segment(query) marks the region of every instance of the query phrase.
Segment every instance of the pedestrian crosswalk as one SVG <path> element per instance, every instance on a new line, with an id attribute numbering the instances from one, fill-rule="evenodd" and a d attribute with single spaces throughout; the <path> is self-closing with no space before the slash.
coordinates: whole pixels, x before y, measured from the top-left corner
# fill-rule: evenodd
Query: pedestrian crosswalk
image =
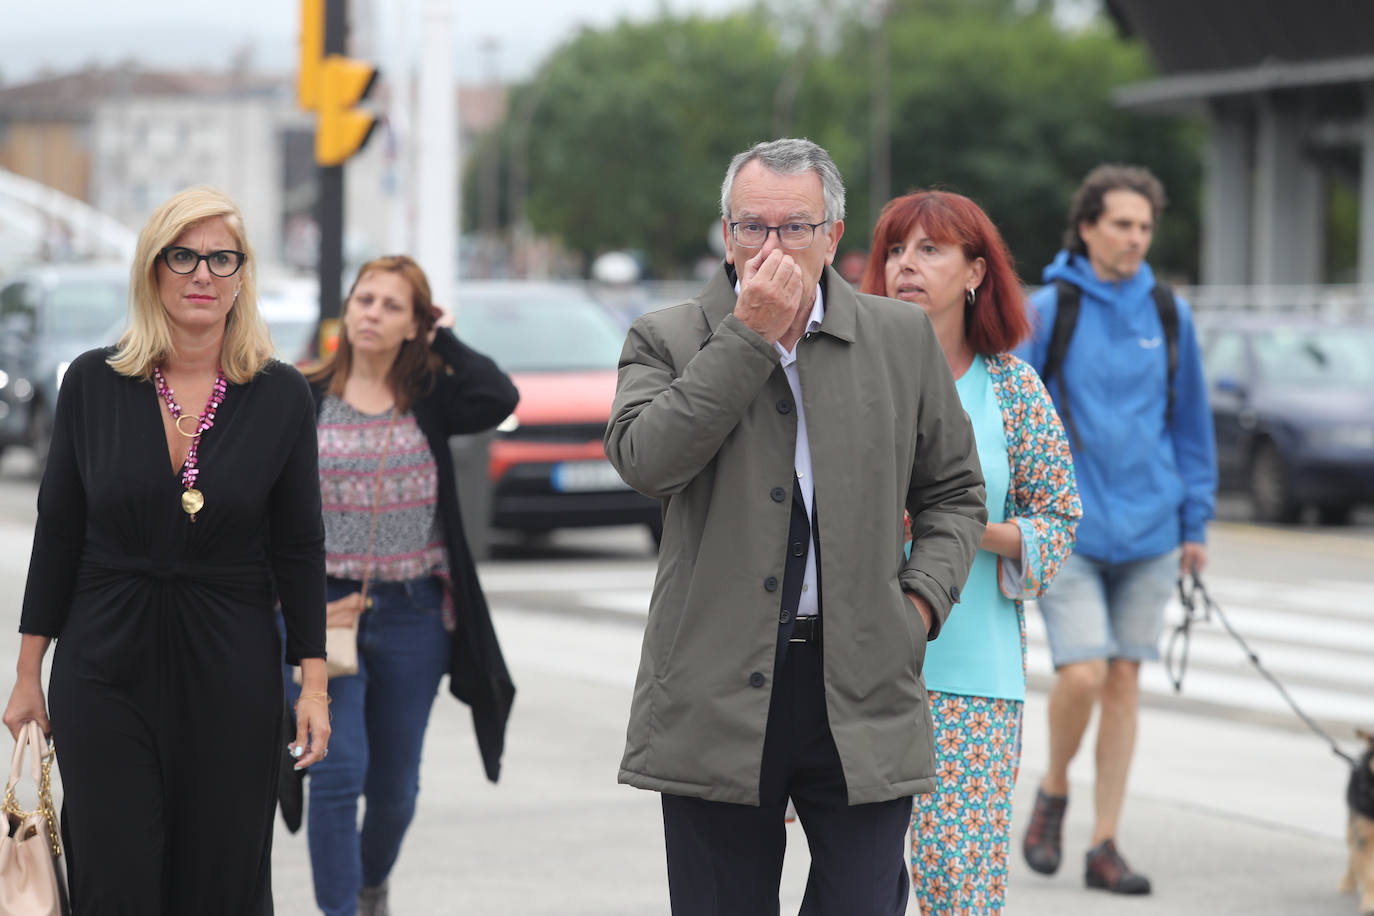
<path id="1" fill-rule="evenodd" d="M 1209 576 L 1206 583 L 1209 593 L 1264 666 L 1280 680 L 1305 712 L 1347 737 L 1351 726 L 1374 727 L 1374 585 L 1364 582 L 1321 579 L 1280 583 L 1235 577 Z M 536 572 L 513 564 L 486 569 L 481 576 L 489 598 L 497 610 L 539 612 L 543 629 L 555 624 L 568 630 L 567 639 L 595 625 L 597 651 L 576 661 L 594 677 L 619 683 L 632 681 L 638 658 L 639 637 L 652 591 L 653 569 L 644 563 L 551 570 L 545 565 Z M 1278 691 L 1258 673 L 1244 650 L 1215 618 L 1193 625 L 1182 691 L 1176 693 L 1163 663 L 1144 665 L 1140 682 L 1145 702 L 1193 709 L 1200 712 L 1282 724 L 1299 723 Z M 1033 691 L 1047 691 L 1054 681 L 1042 616 L 1032 601 L 1027 607 L 1029 685 Z M 1162 651 L 1174 627 L 1183 619 L 1183 608 L 1176 596 L 1167 609 Z M 502 628 L 513 636 L 528 624 L 517 614 L 503 614 Z"/>
<path id="2" fill-rule="evenodd" d="M 1207 590 L 1246 645 L 1242 646 L 1217 617 L 1193 624 L 1181 692 L 1175 690 L 1164 663 L 1143 666 L 1140 685 L 1147 700 L 1214 708 L 1275 722 L 1299 721 L 1279 691 L 1261 675 L 1247 654 L 1246 647 L 1282 683 L 1297 704 L 1311 717 L 1335 727 L 1342 738 L 1348 737 L 1348 726 L 1374 724 L 1374 585 L 1354 582 L 1312 581 L 1296 585 L 1209 576 Z M 1043 619 L 1031 604 L 1027 612 L 1028 666 L 1032 687 L 1048 688 L 1053 679 Z M 1161 651 L 1168 649 L 1170 636 L 1185 614 L 1177 596 L 1168 605 Z M 1175 663 L 1182 652 L 1181 641 L 1175 648 Z"/>

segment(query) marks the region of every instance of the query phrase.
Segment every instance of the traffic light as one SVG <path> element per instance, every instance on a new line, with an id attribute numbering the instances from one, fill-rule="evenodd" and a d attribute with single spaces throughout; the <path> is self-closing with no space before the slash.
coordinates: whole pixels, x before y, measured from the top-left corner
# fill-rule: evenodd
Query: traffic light
<path id="1" fill-rule="evenodd" d="M 315 159 L 320 166 L 338 166 L 361 149 L 376 126 L 376 117 L 368 112 L 357 110 L 356 106 L 368 93 L 376 82 L 377 70 L 367 63 L 337 55 L 329 55 L 321 62 L 317 86 L 317 100 L 318 119 L 316 128 Z"/>
<path id="2" fill-rule="evenodd" d="M 339 166 L 362 148 L 375 126 L 376 118 L 368 112 L 356 110 L 356 106 L 370 91 L 376 80 L 377 70 L 367 63 L 329 52 L 330 48 L 341 49 L 343 44 L 343 0 L 301 0 L 301 51 L 297 84 L 298 103 L 303 109 L 318 111 L 314 157 L 319 166 Z"/>

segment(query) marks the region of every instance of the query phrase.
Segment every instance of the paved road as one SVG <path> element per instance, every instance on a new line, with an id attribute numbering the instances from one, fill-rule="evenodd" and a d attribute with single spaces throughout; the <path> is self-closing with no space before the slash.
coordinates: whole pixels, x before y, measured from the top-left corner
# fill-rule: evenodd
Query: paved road
<path id="1" fill-rule="evenodd" d="M 641 531 L 623 530 L 559 537 L 537 548 L 506 547 L 483 570 L 501 637 L 520 688 L 500 786 L 483 780 L 466 711 L 444 694 L 435 706 L 422 774 L 421 808 L 394 877 L 393 910 L 399 914 L 650 916 L 666 913 L 661 825 L 655 796 L 615 785 L 652 564 L 648 541 Z M 1136 913 L 1349 916 L 1356 906 L 1333 890 L 1344 863 L 1343 769 L 1314 738 L 1293 729 L 1291 721 L 1254 701 L 1271 689 L 1251 674 L 1220 633 L 1197 634 L 1186 695 L 1197 702 L 1175 706 L 1154 686 L 1157 705 L 1145 711 L 1122 841 L 1129 856 L 1155 878 L 1156 894 L 1147 900 L 1122 900 L 1082 890 L 1078 867 L 1088 834 L 1091 762 L 1077 761 L 1066 833 L 1066 869 L 1053 880 L 1031 874 L 1014 858 L 1008 911 L 1017 916 Z M 1368 676 L 1357 660 L 1368 656 L 1370 559 L 1374 541 L 1364 527 L 1349 532 L 1272 530 L 1219 524 L 1214 532 L 1212 588 L 1273 664 L 1289 673 L 1317 704 L 1369 697 Z M 32 525 L 33 484 L 13 478 L 8 458 L 0 482 L 0 597 L 11 610 L 19 605 Z M 273 861 L 278 912 L 286 916 L 313 914 L 305 841 L 280 829 Z M 1017 791 L 1015 832 L 1019 837 L 1045 755 L 1044 698 L 1033 682 L 1027 708 L 1022 774 Z M 793 824 L 782 894 L 783 912 L 796 912 L 807 863 L 804 833 Z M 10 628 L 0 628 L 0 658 L 12 658 L 18 641 Z M 1320 707 L 1329 716 L 1352 714 L 1347 706 Z"/>
<path id="2" fill-rule="evenodd" d="M 1225 616 L 1304 709 L 1329 726 L 1348 734 L 1353 726 L 1374 722 L 1374 564 L 1374 541 L 1357 532 L 1336 534 L 1315 529 L 1270 529 L 1229 522 L 1212 526 L 1212 569 L 1206 577 L 1207 589 Z M 538 554 L 508 550 L 484 567 L 482 582 L 496 605 L 531 610 L 556 610 L 596 619 L 623 620 L 638 629 L 645 618 L 654 572 L 647 538 L 632 531 L 580 536 L 564 533 Z M 1182 693 L 1175 692 L 1163 664 L 1145 667 L 1142 684 L 1147 703 L 1284 726 L 1298 722 L 1279 693 L 1249 663 L 1245 652 L 1216 618 L 1193 626 Z M 1031 687 L 1048 690 L 1052 671 L 1042 620 L 1032 605 L 1027 611 Z M 1184 618 L 1177 598 L 1166 613 L 1171 628 Z"/>

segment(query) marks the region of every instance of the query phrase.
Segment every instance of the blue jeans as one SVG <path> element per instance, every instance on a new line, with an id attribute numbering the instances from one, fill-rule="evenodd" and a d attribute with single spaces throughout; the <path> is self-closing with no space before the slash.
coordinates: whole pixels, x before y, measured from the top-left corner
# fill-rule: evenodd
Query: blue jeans
<path id="1" fill-rule="evenodd" d="M 433 702 L 449 662 L 449 638 L 441 619 L 442 588 L 433 577 L 394 583 L 372 583 L 369 590 L 374 606 L 359 619 L 359 673 L 330 681 L 332 731 L 328 757 L 310 768 L 307 835 L 317 904 L 327 916 L 356 916 L 358 888 L 378 886 L 386 882 L 414 813 L 419 789 L 419 767 L 424 735 Z M 329 579 L 328 600 L 336 600 L 360 589 L 358 582 Z M 358 797 L 367 797 L 361 831 L 358 827 Z M 294 703 L 300 688 L 287 677 L 288 698 Z"/>

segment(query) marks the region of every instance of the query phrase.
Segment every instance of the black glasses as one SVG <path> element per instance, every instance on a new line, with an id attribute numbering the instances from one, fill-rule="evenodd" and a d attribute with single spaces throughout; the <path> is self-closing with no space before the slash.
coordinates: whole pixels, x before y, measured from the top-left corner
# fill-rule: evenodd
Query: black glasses
<path id="1" fill-rule="evenodd" d="M 777 226 L 770 226 L 757 221 L 737 221 L 729 223 L 730 232 L 736 244 L 746 248 L 759 248 L 765 244 L 769 233 L 776 231 L 781 247 L 792 250 L 805 249 L 812 244 L 816 229 L 830 221 L 824 220 L 816 223 L 790 222 Z"/>
<path id="2" fill-rule="evenodd" d="M 211 274 L 217 277 L 224 278 L 232 276 L 240 269 L 246 258 L 245 252 L 230 250 L 223 250 L 200 254 L 189 248 L 177 246 L 170 246 L 162 248 L 159 254 L 168 268 L 176 274 L 187 275 L 196 272 L 201 261 L 205 262 Z"/>

